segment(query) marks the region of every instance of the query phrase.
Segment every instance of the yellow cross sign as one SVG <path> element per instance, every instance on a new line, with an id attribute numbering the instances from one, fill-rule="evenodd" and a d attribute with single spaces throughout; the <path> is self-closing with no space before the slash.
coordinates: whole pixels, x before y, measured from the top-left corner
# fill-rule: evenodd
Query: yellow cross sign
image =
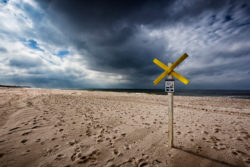
<path id="1" fill-rule="evenodd" d="M 176 72 L 172 70 L 174 69 L 174 68 L 179 65 L 182 61 L 188 57 L 188 56 L 185 52 L 176 62 L 169 67 L 160 61 L 156 59 L 153 60 L 154 63 L 160 67 L 165 70 L 154 82 L 155 86 L 157 84 L 164 78 L 169 74 L 172 75 L 178 79 L 182 82 L 187 85 L 189 82 L 190 81 Z"/>

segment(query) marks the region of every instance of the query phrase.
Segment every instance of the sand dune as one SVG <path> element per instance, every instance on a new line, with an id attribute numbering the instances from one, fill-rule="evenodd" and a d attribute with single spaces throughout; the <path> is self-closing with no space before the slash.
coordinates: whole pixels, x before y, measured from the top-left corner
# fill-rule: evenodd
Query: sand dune
<path id="1" fill-rule="evenodd" d="M 167 145 L 168 135 L 167 125 L 168 121 L 167 108 L 167 96 L 129 93 L 97 92 L 65 90 L 48 90 L 13 88 L 0 88 L 0 167 L 15 166 L 45 167 L 56 166 L 96 166 L 105 167 L 119 166 L 126 167 L 137 166 L 141 167 L 152 166 L 181 166 L 185 167 L 192 166 L 209 166 L 213 167 L 228 166 L 250 166 L 250 100 L 244 99 L 195 97 L 184 97 L 178 96 L 174 97 L 174 142 L 175 148 L 169 149 Z"/>

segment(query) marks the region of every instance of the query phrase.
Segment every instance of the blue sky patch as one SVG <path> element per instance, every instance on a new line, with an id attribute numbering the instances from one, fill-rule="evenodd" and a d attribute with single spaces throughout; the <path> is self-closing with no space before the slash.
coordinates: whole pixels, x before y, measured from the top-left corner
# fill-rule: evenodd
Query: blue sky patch
<path id="1" fill-rule="evenodd" d="M 34 8 L 34 7 L 27 3 L 25 3 L 19 7 L 24 9 L 23 10 L 26 14 L 30 16 L 29 18 L 32 19 L 33 22 L 38 24 L 35 25 L 39 25 L 39 21 L 40 23 L 41 21 L 44 16 L 44 14 L 40 11 Z"/>
<path id="2" fill-rule="evenodd" d="M 8 2 L 8 0 L 0 0 L 0 4 L 1 3 L 7 4 Z"/>
<path id="3" fill-rule="evenodd" d="M 30 48 L 38 50 L 43 51 L 38 45 L 38 43 L 34 40 L 28 40 L 28 45 Z"/>
<path id="4" fill-rule="evenodd" d="M 64 57 L 70 53 L 70 52 L 66 50 L 61 50 L 63 51 L 59 51 L 57 54 L 57 56 L 62 58 L 63 57 Z"/>

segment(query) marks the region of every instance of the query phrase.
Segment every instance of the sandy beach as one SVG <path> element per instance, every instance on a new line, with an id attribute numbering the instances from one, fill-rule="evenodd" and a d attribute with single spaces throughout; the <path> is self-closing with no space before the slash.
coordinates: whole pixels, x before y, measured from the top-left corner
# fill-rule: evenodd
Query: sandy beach
<path id="1" fill-rule="evenodd" d="M 250 99 L 244 99 L 174 96 L 174 148 L 168 149 L 168 97 L 164 95 L 153 95 L 141 93 L 123 93 L 91 91 L 30 89 L 18 88 L 0 88 L 0 167 L 22 167 L 83 166 L 112 167 L 118 166 L 123 167 L 167 166 L 172 167 L 195 167 L 250 166 Z"/>

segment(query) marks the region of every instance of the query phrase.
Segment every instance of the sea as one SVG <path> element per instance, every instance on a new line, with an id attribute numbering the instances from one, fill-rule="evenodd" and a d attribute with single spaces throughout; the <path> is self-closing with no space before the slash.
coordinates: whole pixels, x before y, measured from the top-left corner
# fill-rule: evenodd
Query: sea
<path id="1" fill-rule="evenodd" d="M 189 96 L 208 97 L 218 97 L 233 98 L 250 99 L 250 90 L 206 90 L 188 89 L 177 89 L 176 91 L 175 89 L 174 95 L 179 96 Z M 104 91 L 117 92 L 136 93 L 144 93 L 162 95 L 167 95 L 167 91 L 166 93 L 164 89 L 88 89 L 86 90 L 93 91 Z"/>
<path id="2" fill-rule="evenodd" d="M 216 97 L 235 98 L 246 99 L 250 99 L 250 90 L 211 90 L 187 89 L 175 89 L 174 95 L 179 96 L 189 96 L 208 97 Z M 79 90 L 98 91 L 104 91 L 117 92 L 136 93 L 143 93 L 161 95 L 167 95 L 167 91 L 166 93 L 164 89 L 72 89 L 75 90 Z M 19 88 L 32 88 L 29 86 L 24 86 L 6 85 L 0 85 L 0 87 Z"/>

